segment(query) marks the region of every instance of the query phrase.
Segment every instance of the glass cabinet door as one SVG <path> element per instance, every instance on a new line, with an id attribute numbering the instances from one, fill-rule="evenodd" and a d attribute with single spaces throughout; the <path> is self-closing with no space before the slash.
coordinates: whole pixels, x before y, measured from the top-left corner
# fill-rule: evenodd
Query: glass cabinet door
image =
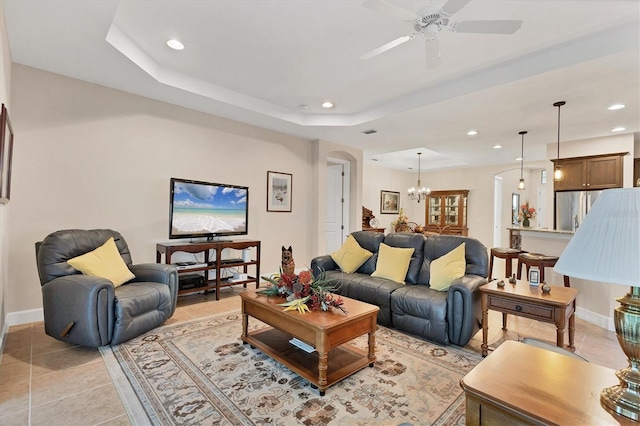
<path id="1" fill-rule="evenodd" d="M 444 225 L 458 225 L 459 219 L 459 214 L 458 209 L 460 204 L 459 201 L 460 197 L 461 196 L 457 195 L 444 196 L 445 208 L 445 221 Z"/>
<path id="2" fill-rule="evenodd" d="M 428 224 L 439 224 L 441 215 L 441 202 L 439 197 L 429 197 L 428 200 Z"/>

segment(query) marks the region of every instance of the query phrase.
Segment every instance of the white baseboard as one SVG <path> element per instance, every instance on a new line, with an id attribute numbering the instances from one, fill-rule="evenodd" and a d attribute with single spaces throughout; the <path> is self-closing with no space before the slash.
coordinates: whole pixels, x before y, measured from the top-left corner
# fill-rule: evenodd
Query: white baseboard
<path id="1" fill-rule="evenodd" d="M 11 326 L 25 324 L 35 322 L 43 321 L 44 317 L 43 308 L 35 309 L 28 310 L 9 313 L 6 318 L 5 325 Z"/>
<path id="2" fill-rule="evenodd" d="M 615 327 L 614 323 L 613 318 L 609 317 L 589 311 L 583 308 L 577 307 L 575 316 L 580 319 L 605 329 L 609 331 L 615 332 Z"/>
<path id="3" fill-rule="evenodd" d="M 0 336 L 0 362 L 6 341 L 6 336 L 8 333 L 10 325 L 11 326 L 31 323 L 34 322 L 43 321 L 44 317 L 43 308 L 35 309 L 10 313 L 6 316 Z"/>

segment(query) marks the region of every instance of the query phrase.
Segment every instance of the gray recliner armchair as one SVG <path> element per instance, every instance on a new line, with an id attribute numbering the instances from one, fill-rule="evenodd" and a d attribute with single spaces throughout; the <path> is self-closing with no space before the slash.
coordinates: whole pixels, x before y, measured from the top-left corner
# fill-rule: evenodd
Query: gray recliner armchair
<path id="1" fill-rule="evenodd" d="M 54 232 L 36 244 L 37 269 L 42 287 L 45 331 L 50 336 L 69 343 L 92 347 L 118 344 L 159 326 L 172 316 L 175 310 L 178 290 L 178 278 L 176 268 L 170 265 L 152 263 L 133 265 L 128 246 L 120 233 L 109 229 L 86 230 L 73 229 Z M 82 274 L 67 263 L 69 259 L 85 254 L 103 245 L 110 237 L 114 238 L 118 252 L 136 278 L 116 288 L 108 279 Z"/>

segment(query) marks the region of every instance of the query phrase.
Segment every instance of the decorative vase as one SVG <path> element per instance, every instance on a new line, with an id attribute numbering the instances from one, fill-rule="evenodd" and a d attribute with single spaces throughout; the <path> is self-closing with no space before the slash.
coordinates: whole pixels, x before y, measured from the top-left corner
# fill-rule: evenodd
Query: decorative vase
<path id="1" fill-rule="evenodd" d="M 530 219 L 528 218 L 524 218 L 522 223 L 523 227 L 529 227 L 530 225 Z"/>

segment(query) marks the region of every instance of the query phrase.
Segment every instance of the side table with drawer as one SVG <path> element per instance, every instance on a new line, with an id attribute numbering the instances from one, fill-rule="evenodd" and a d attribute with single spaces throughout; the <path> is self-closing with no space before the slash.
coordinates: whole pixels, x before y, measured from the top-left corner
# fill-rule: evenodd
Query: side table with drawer
<path id="1" fill-rule="evenodd" d="M 514 285 L 505 280 L 505 287 L 498 287 L 498 281 L 493 281 L 481 287 L 482 315 L 483 341 L 481 347 L 483 357 L 488 354 L 488 309 L 503 312 L 503 330 L 506 330 L 506 315 L 510 314 L 555 324 L 557 329 L 556 342 L 557 346 L 564 347 L 564 336 L 568 325 L 569 333 L 569 349 L 574 350 L 575 314 L 575 300 L 579 290 L 573 288 L 554 286 L 548 295 L 543 293 L 541 287 L 529 285 L 528 281 L 518 280 Z"/>

